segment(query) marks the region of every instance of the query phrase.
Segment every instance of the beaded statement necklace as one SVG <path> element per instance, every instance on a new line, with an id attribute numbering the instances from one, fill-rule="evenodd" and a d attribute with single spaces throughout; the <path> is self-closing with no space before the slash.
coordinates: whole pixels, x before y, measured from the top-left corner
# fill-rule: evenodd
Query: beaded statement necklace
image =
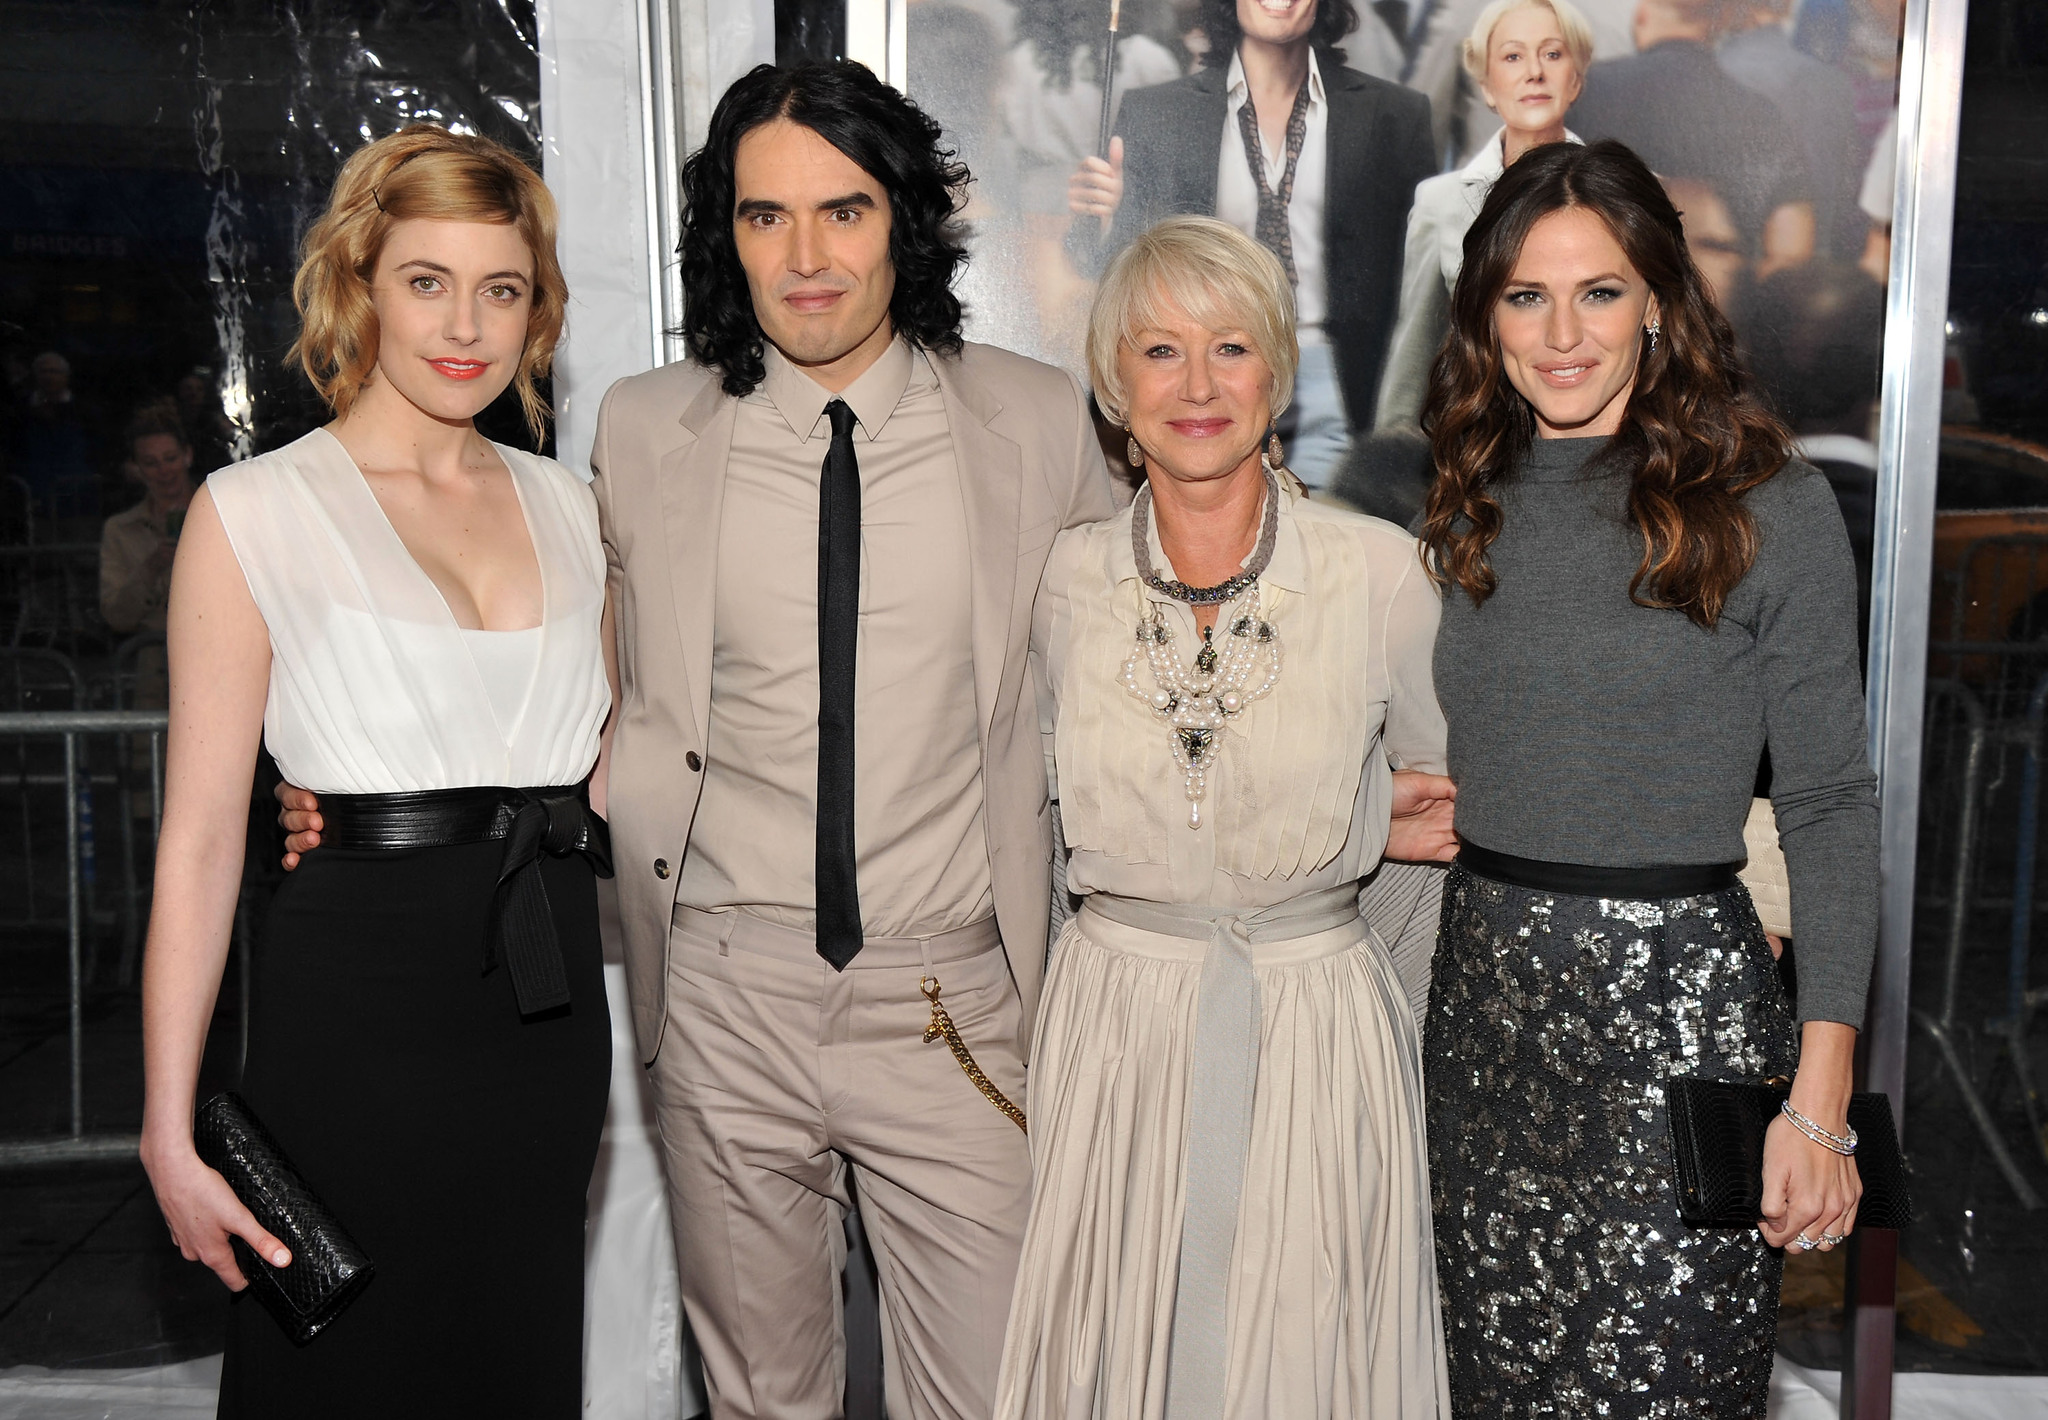
<path id="1" fill-rule="evenodd" d="M 1157 593 L 1192 606 L 1221 606 L 1215 626 L 1206 630 L 1190 664 L 1179 655 L 1175 632 L 1156 605 L 1139 619 L 1135 645 L 1123 662 L 1118 682 L 1166 725 L 1173 762 L 1182 773 L 1191 829 L 1199 829 L 1208 776 L 1222 750 L 1221 730 L 1276 686 L 1283 650 L 1276 630 L 1263 616 L 1258 578 L 1269 564 L 1276 540 L 1280 496 L 1277 480 L 1267 467 L 1267 493 L 1260 537 L 1246 568 L 1217 586 L 1201 589 L 1161 577 L 1151 564 L 1148 539 L 1150 488 L 1141 488 L 1133 505 L 1133 552 L 1140 579 Z M 1149 671 L 1150 689 L 1141 686 L 1137 668 L 1142 659 Z M 1226 631 L 1220 645 L 1214 633 L 1219 626 Z"/>

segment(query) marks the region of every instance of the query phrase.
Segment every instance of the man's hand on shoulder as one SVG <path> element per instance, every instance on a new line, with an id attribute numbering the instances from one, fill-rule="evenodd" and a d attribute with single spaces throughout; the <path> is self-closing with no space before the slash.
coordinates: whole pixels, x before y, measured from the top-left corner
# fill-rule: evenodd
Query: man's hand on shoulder
<path id="1" fill-rule="evenodd" d="M 1399 771 L 1394 774 L 1389 837 L 1383 856 L 1397 861 L 1418 862 L 1448 862 L 1455 858 L 1459 844 L 1454 827 L 1456 787 L 1449 777 L 1414 771 Z"/>
<path id="2" fill-rule="evenodd" d="M 281 862 L 286 871 L 292 871 L 298 866 L 301 856 L 319 845 L 323 821 L 318 811 L 318 797 L 310 791 L 281 781 L 273 791 L 280 805 L 278 822 L 286 832 L 286 852 Z"/>

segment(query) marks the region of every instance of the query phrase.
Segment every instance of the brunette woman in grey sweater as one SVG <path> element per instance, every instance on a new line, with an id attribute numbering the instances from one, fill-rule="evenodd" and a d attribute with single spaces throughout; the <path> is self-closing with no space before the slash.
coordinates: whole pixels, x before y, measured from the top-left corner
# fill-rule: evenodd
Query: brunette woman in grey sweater
<path id="1" fill-rule="evenodd" d="M 1852 1160 L 1826 1142 L 1845 1135 L 1852 1055 L 1874 948 L 1878 879 L 1876 787 L 1866 758 L 1850 547 L 1828 486 L 1747 390 L 1730 333 L 1685 248 L 1679 217 L 1653 175 L 1626 147 L 1607 143 L 1537 148 L 1501 178 L 1467 237 L 1450 338 L 1434 369 L 1428 424 L 1437 471 L 1422 538 L 1446 599 L 1435 661 L 1463 848 L 1447 884 L 1425 1039 L 1431 1166 L 1454 1413 L 1463 1418 L 1522 1412 L 1764 1416 L 1783 1247 L 1832 1249 L 1852 1231 L 1860 1188 Z M 1766 1141 L 1763 1215 L 1754 1230 L 1692 1230 L 1678 1220 L 1664 1082 L 1682 1076 L 1749 1080 L 1791 1074 L 1791 1116 L 1774 1120 Z M 1737 871 L 1758 758 L 1768 746 L 1800 962 L 1796 1010 Z"/>

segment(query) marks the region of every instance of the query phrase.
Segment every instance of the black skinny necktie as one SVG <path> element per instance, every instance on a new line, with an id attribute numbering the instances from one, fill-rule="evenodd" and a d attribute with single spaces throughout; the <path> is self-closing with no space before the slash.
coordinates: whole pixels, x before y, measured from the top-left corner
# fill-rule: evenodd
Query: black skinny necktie
<path id="1" fill-rule="evenodd" d="M 863 946 L 856 874 L 854 816 L 855 780 L 855 681 L 860 564 L 861 492 L 857 462 L 851 436 L 856 416 L 846 403 L 836 399 L 825 408 L 832 427 L 832 440 L 821 470 L 819 532 L 819 662 L 818 771 L 815 868 L 817 952 L 836 969 L 843 970 Z"/>

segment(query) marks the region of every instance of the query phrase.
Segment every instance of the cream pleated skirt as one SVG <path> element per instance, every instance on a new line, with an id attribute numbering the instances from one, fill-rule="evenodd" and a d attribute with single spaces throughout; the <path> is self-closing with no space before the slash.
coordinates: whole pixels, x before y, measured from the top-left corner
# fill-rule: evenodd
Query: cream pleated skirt
<path id="1" fill-rule="evenodd" d="M 1384 950 L 1361 920 L 1308 936 L 1250 947 L 1259 993 L 1260 1038 L 1249 1147 L 1228 1276 L 1224 1396 L 1174 1401 L 1231 1420 L 1430 1420 L 1449 1413 L 1433 1250 L 1416 1022 Z M 1191 1068 L 1206 941 L 1117 924 L 1085 907 L 1056 942 L 1037 1025 L 1029 1092 L 1035 1185 L 998 1389 L 999 1420 L 1159 1420 L 1168 1414 L 1166 1391 L 1186 1190 Z"/>

